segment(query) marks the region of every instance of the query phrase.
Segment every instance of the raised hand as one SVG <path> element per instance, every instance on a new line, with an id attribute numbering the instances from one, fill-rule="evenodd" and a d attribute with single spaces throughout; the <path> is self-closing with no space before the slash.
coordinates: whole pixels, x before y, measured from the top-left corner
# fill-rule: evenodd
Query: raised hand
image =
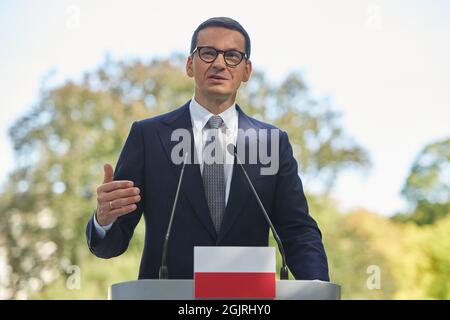
<path id="1" fill-rule="evenodd" d="M 113 181 L 113 167 L 107 163 L 104 166 L 104 177 L 103 182 L 97 189 L 97 206 L 96 215 L 97 221 L 101 226 L 105 226 L 111 224 L 120 216 L 133 212 L 137 207 L 136 203 L 141 200 L 139 188 L 135 187 L 133 181 L 125 180 L 117 181 Z"/>

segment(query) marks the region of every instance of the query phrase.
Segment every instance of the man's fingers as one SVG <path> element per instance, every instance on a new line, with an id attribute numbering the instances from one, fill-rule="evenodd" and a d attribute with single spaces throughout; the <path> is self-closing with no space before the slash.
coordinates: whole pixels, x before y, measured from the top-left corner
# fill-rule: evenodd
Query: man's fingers
<path id="1" fill-rule="evenodd" d="M 140 192 L 139 188 L 136 188 L 132 187 L 134 188 L 119 189 L 109 192 L 103 192 L 99 194 L 97 198 L 98 202 L 106 202 L 113 201 L 117 199 L 125 198 L 139 195 L 141 193 Z"/>
<path id="2" fill-rule="evenodd" d="M 99 200 L 99 204 L 100 212 L 108 215 L 115 210 L 130 205 L 135 204 L 141 200 L 141 196 L 139 195 L 133 195 L 133 196 L 121 198 L 116 198 L 112 200 Z"/>
<path id="3" fill-rule="evenodd" d="M 113 211 L 108 212 L 108 216 L 109 215 L 117 217 L 133 212 L 137 208 L 136 204 L 131 204 L 126 206 L 112 210 Z"/>
<path id="4" fill-rule="evenodd" d="M 108 163 L 107 163 L 105 164 L 104 165 L 104 176 L 103 183 L 107 183 L 113 181 L 113 170 L 112 166 Z"/>
<path id="5" fill-rule="evenodd" d="M 105 183 L 98 187 L 97 192 L 98 194 L 102 192 L 110 192 L 119 189 L 124 189 L 128 188 L 133 187 L 134 184 L 133 181 L 125 180 L 117 180 L 119 181 L 114 181 Z"/>
<path id="6" fill-rule="evenodd" d="M 139 202 L 141 199 L 142 198 L 138 195 L 136 196 L 132 196 L 130 197 L 117 199 L 112 201 L 107 201 L 109 207 L 111 205 L 108 203 L 111 203 L 112 208 L 115 209 L 121 207 L 122 207 Z"/>

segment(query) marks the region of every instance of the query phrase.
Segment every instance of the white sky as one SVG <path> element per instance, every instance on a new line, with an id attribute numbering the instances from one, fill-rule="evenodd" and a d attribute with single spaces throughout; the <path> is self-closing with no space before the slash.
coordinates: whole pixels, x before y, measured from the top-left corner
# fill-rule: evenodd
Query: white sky
<path id="1" fill-rule="evenodd" d="M 344 174 L 338 181 L 335 196 L 341 203 L 343 209 L 360 206 L 388 215 L 404 207 L 400 191 L 414 158 L 424 145 L 450 135 L 449 123 L 450 111 L 450 0 L 385 0 L 326 0 L 302 1 L 296 0 L 258 1 L 92 1 L 0 1 L 0 182 L 5 183 L 8 172 L 14 167 L 13 151 L 7 133 L 8 128 L 36 102 L 42 78 L 53 70 L 52 83 L 78 77 L 85 71 L 91 70 L 101 62 L 107 52 L 115 59 L 138 57 L 147 59 L 156 55 L 164 56 L 178 50 L 187 53 L 192 33 L 199 23 L 213 16 L 230 16 L 241 22 L 250 34 L 252 41 L 252 60 L 255 67 L 266 72 L 272 81 L 279 80 L 291 70 L 303 71 L 309 84 L 318 95 L 330 95 L 334 104 L 343 114 L 343 124 L 348 133 L 369 151 L 374 165 L 370 172 Z M 75 15 L 78 10 L 80 19 L 77 27 Z"/>

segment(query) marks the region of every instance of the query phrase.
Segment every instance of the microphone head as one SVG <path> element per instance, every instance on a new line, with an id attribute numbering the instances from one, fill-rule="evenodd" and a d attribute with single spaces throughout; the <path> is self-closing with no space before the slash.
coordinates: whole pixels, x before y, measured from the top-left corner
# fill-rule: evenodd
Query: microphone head
<path id="1" fill-rule="evenodd" d="M 230 154 L 234 156 L 236 152 L 236 146 L 234 144 L 230 143 L 227 146 L 227 150 Z"/>

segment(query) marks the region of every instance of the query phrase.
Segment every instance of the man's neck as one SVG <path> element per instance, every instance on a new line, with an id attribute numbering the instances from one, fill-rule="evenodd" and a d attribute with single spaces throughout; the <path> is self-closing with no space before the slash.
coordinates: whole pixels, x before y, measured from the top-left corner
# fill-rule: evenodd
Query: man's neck
<path id="1" fill-rule="evenodd" d="M 210 112 L 215 115 L 219 114 L 223 112 L 235 104 L 235 96 L 231 97 L 227 99 L 215 98 L 207 98 L 197 95 L 194 96 L 195 100 L 202 106 Z"/>

